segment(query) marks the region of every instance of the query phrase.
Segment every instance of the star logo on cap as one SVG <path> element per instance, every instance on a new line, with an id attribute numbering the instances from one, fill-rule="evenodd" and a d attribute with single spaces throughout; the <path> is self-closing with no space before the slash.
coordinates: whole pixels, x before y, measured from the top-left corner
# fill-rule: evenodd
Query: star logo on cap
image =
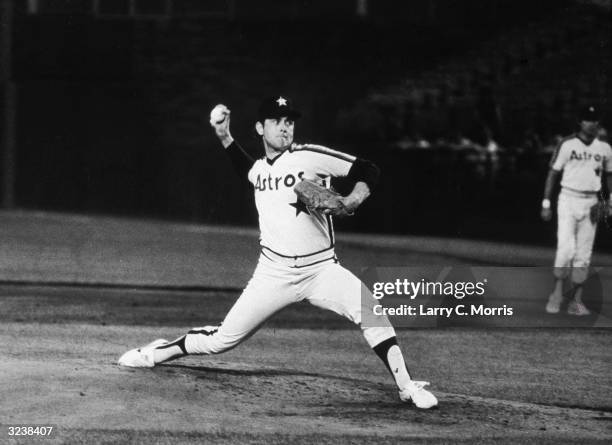
<path id="1" fill-rule="evenodd" d="M 287 99 L 286 99 L 281 96 L 275 101 L 277 102 L 279 106 L 287 106 Z"/>

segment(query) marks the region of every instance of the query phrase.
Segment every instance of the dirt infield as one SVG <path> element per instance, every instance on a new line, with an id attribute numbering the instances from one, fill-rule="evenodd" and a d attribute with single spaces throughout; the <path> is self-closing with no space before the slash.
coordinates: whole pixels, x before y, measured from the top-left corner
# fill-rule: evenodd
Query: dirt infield
<path id="1" fill-rule="evenodd" d="M 20 294 L 6 285 L 0 292 L 0 302 L 7 310 L 1 314 L 0 343 L 0 391 L 3 401 L 0 416 L 3 424 L 43 423 L 57 425 L 57 442 L 206 443 L 394 443 L 404 440 L 419 443 L 461 442 L 470 443 L 554 443 L 593 443 L 610 439 L 612 422 L 612 378 L 609 373 L 611 332 L 603 330 L 478 330 L 460 329 L 399 331 L 414 376 L 430 378 L 441 401 L 439 410 L 424 412 L 398 402 L 394 388 L 377 358 L 369 351 L 358 330 L 340 320 L 328 330 L 333 316 L 306 304 L 280 314 L 245 344 L 221 356 L 187 358 L 149 370 L 122 369 L 113 363 L 125 349 L 158 337 L 174 338 L 186 329 L 171 312 L 167 319 L 151 308 L 172 299 L 184 314 L 200 313 L 217 320 L 234 295 L 210 295 L 111 290 L 106 292 L 121 293 L 132 313 L 128 315 L 117 311 L 112 298 L 100 298 L 105 291 L 86 289 L 50 289 L 33 287 Z M 281 328 L 296 319 L 298 309 L 305 327 Z M 210 301 L 217 298 L 224 303 L 211 309 Z M 11 299 L 20 298 L 21 304 L 3 305 Z M 64 299 L 50 298 L 65 291 Z"/>
<path id="2" fill-rule="evenodd" d="M 22 214 L 0 214 L 3 229 L 0 259 L 0 388 L 0 443 L 236 443 L 297 444 L 490 443 L 505 444 L 609 443 L 612 439 L 612 329 L 483 329 L 451 328 L 398 330 L 398 335 L 414 378 L 430 380 L 440 400 L 440 409 L 425 412 L 399 402 L 394 385 L 376 356 L 372 354 L 358 330 L 348 322 L 306 304 L 298 304 L 280 312 L 243 345 L 221 356 L 189 357 L 148 370 L 120 368 L 114 364 L 123 351 L 159 337 L 173 339 L 188 328 L 220 321 L 250 274 L 256 255 L 251 256 L 252 231 L 105 219 Z M 372 262 L 383 264 L 468 264 L 466 258 L 381 245 L 366 250 L 350 241 L 339 249 L 351 269 Z M 56 436 L 46 441 L 9 438 L 7 424 L 55 424 Z"/>

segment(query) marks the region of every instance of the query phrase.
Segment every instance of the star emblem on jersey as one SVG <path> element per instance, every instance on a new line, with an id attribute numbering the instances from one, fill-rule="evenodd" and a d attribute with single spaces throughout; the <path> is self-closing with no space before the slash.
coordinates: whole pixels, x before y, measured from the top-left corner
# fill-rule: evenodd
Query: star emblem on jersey
<path id="1" fill-rule="evenodd" d="M 296 209 L 296 217 L 302 212 L 308 215 L 311 215 L 310 211 L 306 205 L 302 202 L 298 200 L 294 203 L 290 203 L 288 204 Z"/>
<path id="2" fill-rule="evenodd" d="M 277 102 L 279 106 L 287 106 L 287 99 L 286 99 L 281 96 L 275 101 Z"/>

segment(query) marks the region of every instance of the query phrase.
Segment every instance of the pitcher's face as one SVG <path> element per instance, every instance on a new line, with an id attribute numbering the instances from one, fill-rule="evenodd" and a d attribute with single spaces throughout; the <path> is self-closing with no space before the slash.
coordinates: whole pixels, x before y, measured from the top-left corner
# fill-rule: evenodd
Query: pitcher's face
<path id="1" fill-rule="evenodd" d="M 294 136 L 295 121 L 292 118 L 284 117 L 278 118 L 266 118 L 263 123 L 259 122 L 256 125 L 257 133 L 262 136 L 266 145 L 273 150 L 281 152 L 289 148 L 293 142 Z"/>

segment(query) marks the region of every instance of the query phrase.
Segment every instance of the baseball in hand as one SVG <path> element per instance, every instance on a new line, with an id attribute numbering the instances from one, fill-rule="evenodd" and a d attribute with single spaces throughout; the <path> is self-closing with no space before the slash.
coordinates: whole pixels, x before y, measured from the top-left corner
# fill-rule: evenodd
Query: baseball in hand
<path id="1" fill-rule="evenodd" d="M 212 110 L 210 114 L 210 123 L 212 126 L 220 124 L 224 121 L 231 111 L 223 104 L 217 104 Z"/>

